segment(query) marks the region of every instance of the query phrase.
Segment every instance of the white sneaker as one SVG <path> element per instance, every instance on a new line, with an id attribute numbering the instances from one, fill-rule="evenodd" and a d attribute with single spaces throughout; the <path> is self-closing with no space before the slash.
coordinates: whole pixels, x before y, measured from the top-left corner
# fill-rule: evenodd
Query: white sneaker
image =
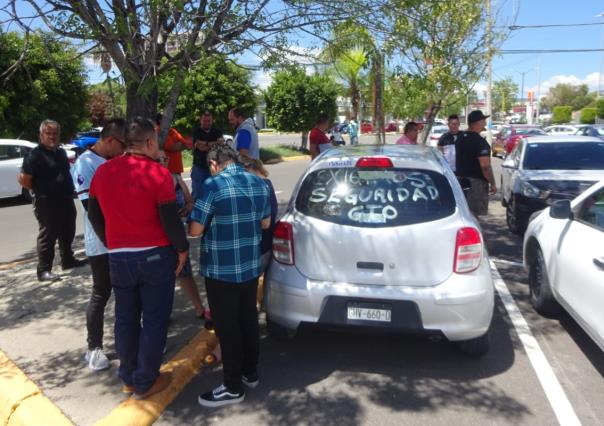
<path id="1" fill-rule="evenodd" d="M 88 350 L 85 355 L 85 359 L 88 364 L 89 368 L 94 371 L 98 371 L 103 370 L 110 368 L 110 361 L 103 352 L 101 348 L 96 348 L 92 351 Z"/>

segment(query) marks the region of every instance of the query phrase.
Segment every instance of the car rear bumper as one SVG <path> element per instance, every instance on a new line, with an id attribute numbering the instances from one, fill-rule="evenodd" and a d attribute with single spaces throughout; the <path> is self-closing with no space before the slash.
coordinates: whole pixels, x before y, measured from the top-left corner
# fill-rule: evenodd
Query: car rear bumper
<path id="1" fill-rule="evenodd" d="M 273 262 L 265 279 L 265 302 L 267 313 L 272 321 L 291 330 L 295 330 L 303 323 L 309 323 L 353 327 L 374 327 L 414 333 L 442 334 L 449 340 L 454 341 L 470 339 L 483 335 L 487 330 L 491 322 L 494 306 L 494 290 L 488 261 L 484 258 L 479 269 L 469 274 L 453 274 L 444 282 L 434 287 L 384 286 L 326 282 L 307 279 L 293 266 L 286 266 Z M 390 309 L 392 313 L 390 322 L 347 319 L 347 306 L 352 303 L 372 307 Z"/>

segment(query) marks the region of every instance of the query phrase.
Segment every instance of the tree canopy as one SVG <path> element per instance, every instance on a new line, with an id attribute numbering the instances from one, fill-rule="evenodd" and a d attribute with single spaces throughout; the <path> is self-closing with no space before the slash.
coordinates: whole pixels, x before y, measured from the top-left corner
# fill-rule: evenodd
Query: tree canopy
<path id="1" fill-rule="evenodd" d="M 574 112 L 587 106 L 594 105 L 595 99 L 595 93 L 590 93 L 587 84 L 575 85 L 563 83 L 560 83 L 550 88 L 548 94 L 540 102 L 542 106 L 550 110 L 557 106 L 570 106 Z"/>
<path id="2" fill-rule="evenodd" d="M 266 105 L 266 113 L 269 126 L 273 127 L 279 131 L 308 132 L 314 125 L 319 115 L 324 114 L 333 120 L 337 112 L 337 96 L 338 88 L 333 79 L 328 76 L 318 74 L 308 75 L 303 68 L 293 67 L 276 73 L 271 84 L 264 93 L 264 97 Z"/>
<path id="3" fill-rule="evenodd" d="M 511 77 L 508 76 L 503 79 L 494 82 L 492 91 L 493 95 L 493 113 L 501 113 L 505 114 L 512 107 L 516 100 L 516 95 L 518 91 L 518 86 Z"/>
<path id="4" fill-rule="evenodd" d="M 77 59 L 77 52 L 69 45 L 46 33 L 32 34 L 26 40 L 23 35 L 12 32 L 5 33 L 0 32 L 0 108 L 0 137 L 18 137 L 36 141 L 38 137 L 40 121 L 49 118 L 58 121 L 62 128 L 62 140 L 67 140 L 83 125 L 87 116 L 87 94 L 84 67 L 81 60 Z M 25 44 L 27 44 L 27 54 L 23 56 Z"/>
<path id="5" fill-rule="evenodd" d="M 235 107 L 241 107 L 250 117 L 254 113 L 257 103 L 257 98 L 253 87 L 250 82 L 250 72 L 232 62 L 227 61 L 220 57 L 210 57 L 203 60 L 194 66 L 184 79 L 172 125 L 185 134 L 189 133 L 194 126 L 198 125 L 198 120 L 202 112 L 207 109 L 213 113 L 215 125 L 226 133 L 233 131 L 228 123 L 227 116 L 229 110 Z M 173 84 L 174 72 L 162 75 L 159 82 L 160 107 L 163 107 Z"/>

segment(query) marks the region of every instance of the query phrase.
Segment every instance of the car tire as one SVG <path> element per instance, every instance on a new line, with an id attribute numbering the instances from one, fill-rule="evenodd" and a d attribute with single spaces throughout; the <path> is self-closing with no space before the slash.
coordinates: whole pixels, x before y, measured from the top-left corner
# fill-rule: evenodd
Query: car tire
<path id="1" fill-rule="evenodd" d="M 266 321 L 268 334 L 274 339 L 278 341 L 282 341 L 291 340 L 296 336 L 296 330 L 291 330 L 274 322 L 267 315 Z"/>
<path id="2" fill-rule="evenodd" d="M 484 334 L 475 338 L 462 341 L 458 342 L 458 346 L 460 351 L 465 354 L 476 357 L 484 356 L 490 349 L 490 340 L 491 330 L 490 326 L 488 331 Z"/>
<path id="3" fill-rule="evenodd" d="M 30 202 L 32 202 L 32 196 L 30 192 L 30 191 L 25 188 L 22 188 L 21 197 L 22 200 L 29 203 Z"/>
<path id="4" fill-rule="evenodd" d="M 521 235 L 525 232 L 527 225 L 527 220 L 517 213 L 516 207 L 513 194 L 509 200 L 506 204 L 506 223 L 508 227 L 511 232 L 517 235 Z"/>
<path id="5" fill-rule="evenodd" d="M 508 204 L 505 198 L 505 194 L 503 192 L 503 178 L 501 178 L 500 181 L 500 188 L 499 188 L 501 192 L 502 196 L 501 197 L 501 204 L 503 207 L 507 207 L 507 203 Z"/>
<path id="6" fill-rule="evenodd" d="M 556 314 L 561 312 L 561 307 L 554 297 L 547 273 L 547 269 L 541 248 L 536 248 L 537 252 L 529 268 L 529 282 L 530 302 L 536 311 L 542 314 Z"/>

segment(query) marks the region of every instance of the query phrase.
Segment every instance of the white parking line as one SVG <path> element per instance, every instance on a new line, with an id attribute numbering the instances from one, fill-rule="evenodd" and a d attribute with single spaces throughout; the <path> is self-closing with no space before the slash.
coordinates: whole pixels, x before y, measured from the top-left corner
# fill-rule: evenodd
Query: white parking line
<path id="1" fill-rule="evenodd" d="M 556 376 L 522 314 L 508 288 L 498 271 L 496 266 L 492 260 L 490 263 L 495 287 L 502 301 L 526 352 L 552 408 L 560 425 L 565 426 L 582 425 Z"/>
<path id="2" fill-rule="evenodd" d="M 515 266 L 517 267 L 524 268 L 524 264 L 521 262 L 510 261 L 508 260 L 490 257 L 491 261 L 502 264 L 506 265 Z"/>

